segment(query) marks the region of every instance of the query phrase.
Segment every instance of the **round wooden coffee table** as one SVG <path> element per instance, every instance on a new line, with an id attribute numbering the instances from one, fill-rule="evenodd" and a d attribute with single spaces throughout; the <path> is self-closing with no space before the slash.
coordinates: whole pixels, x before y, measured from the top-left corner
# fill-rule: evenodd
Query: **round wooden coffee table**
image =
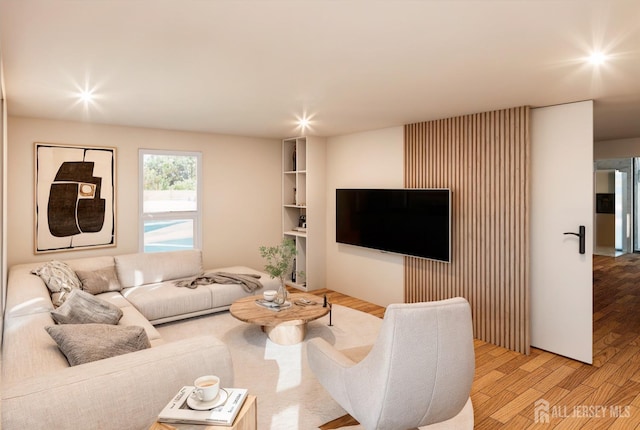
<path id="1" fill-rule="evenodd" d="M 263 330 L 273 342 L 283 345 L 290 345 L 299 343 L 305 338 L 308 322 L 319 318 L 329 313 L 329 307 L 322 307 L 322 299 L 315 295 L 304 293 L 290 293 L 288 299 L 291 303 L 291 307 L 278 311 L 268 309 L 256 303 L 262 296 L 252 296 L 240 299 L 234 302 L 229 309 L 232 316 L 241 321 L 261 326 Z M 301 299 L 311 301 L 317 304 L 302 306 L 295 303 Z"/>

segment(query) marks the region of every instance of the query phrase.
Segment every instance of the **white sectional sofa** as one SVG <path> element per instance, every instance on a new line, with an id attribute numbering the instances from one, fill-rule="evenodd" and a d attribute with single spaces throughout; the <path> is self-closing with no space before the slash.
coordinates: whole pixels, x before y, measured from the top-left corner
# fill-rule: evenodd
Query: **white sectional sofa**
<path id="1" fill-rule="evenodd" d="M 78 273 L 114 269 L 120 285 L 118 290 L 102 292 L 95 296 L 119 307 L 123 313 L 118 325 L 143 327 L 152 348 L 72 366 L 44 327 L 56 325 L 50 313 L 54 308 L 48 288 L 41 278 L 31 272 L 44 263 L 19 264 L 9 270 L 2 350 L 2 428 L 6 430 L 45 428 L 68 429 L 148 429 L 162 408 L 181 386 L 190 384 L 196 377 L 205 374 L 219 374 L 224 386 L 233 386 L 233 371 L 230 354 L 225 344 L 216 338 L 214 333 L 177 342 L 165 343 L 153 325 L 225 310 L 238 298 L 253 294 L 237 284 L 220 284 L 200 285 L 196 288 L 176 287 L 175 280 L 194 278 L 203 272 L 201 251 L 194 250 L 163 253 L 135 254 L 66 260 L 67 265 Z M 277 282 L 266 274 L 246 267 L 237 266 L 205 271 L 256 274 L 266 290 L 276 288 Z"/>

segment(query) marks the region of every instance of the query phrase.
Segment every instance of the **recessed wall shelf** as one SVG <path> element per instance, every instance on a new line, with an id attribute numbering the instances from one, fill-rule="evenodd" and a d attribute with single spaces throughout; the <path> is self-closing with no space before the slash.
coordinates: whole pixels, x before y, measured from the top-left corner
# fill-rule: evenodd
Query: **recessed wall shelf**
<path id="1" fill-rule="evenodd" d="M 296 137 L 282 140 L 282 235 L 295 241 L 297 250 L 296 263 L 296 277 L 291 274 L 286 278 L 286 285 L 305 291 L 324 288 L 325 282 L 324 268 L 325 254 L 325 188 L 324 184 L 325 168 L 325 142 L 323 138 L 309 137 Z"/>

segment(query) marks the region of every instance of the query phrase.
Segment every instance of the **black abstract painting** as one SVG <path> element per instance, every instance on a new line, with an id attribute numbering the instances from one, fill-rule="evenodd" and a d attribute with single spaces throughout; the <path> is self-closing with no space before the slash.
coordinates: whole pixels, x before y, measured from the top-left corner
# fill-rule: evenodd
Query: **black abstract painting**
<path id="1" fill-rule="evenodd" d="M 100 246 L 115 246 L 115 148 L 82 147 L 52 144 L 36 143 L 36 252 L 48 252 Z"/>

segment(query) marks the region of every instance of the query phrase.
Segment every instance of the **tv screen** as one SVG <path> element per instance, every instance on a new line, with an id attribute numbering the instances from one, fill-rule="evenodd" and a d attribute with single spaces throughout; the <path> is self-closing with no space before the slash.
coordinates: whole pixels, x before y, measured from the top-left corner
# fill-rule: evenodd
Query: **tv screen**
<path id="1" fill-rule="evenodd" d="M 451 262 L 451 191 L 447 189 L 336 189 L 336 242 L 441 261 Z"/>

